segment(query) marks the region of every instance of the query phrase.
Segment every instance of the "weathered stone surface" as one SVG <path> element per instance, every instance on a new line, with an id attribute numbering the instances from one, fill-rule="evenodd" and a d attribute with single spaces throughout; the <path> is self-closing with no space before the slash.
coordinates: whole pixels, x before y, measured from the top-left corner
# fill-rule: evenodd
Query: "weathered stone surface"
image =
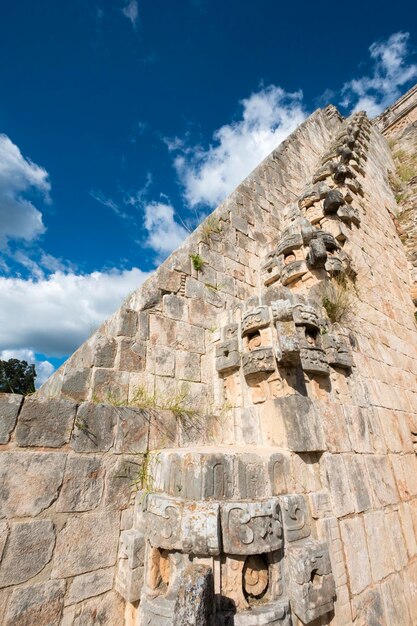
<path id="1" fill-rule="evenodd" d="M 3 452 L 0 456 L 0 482 L 1 486 L 0 493 L 0 518 L 34 516 L 50 506 L 57 497 L 63 478 L 66 457 L 63 453 L 19 452 Z"/>
<path id="2" fill-rule="evenodd" d="M 73 402 L 66 400 L 49 399 L 44 401 L 33 398 L 27 398 L 24 403 L 20 413 L 16 431 L 16 441 L 20 447 L 33 446 L 60 447 L 69 441 L 70 436 L 74 421 L 76 406 Z"/>
<path id="3" fill-rule="evenodd" d="M 119 407 L 117 411 L 117 424 L 115 444 L 115 452 L 120 453 L 136 453 L 145 452 L 148 447 L 148 439 L 150 424 L 150 413 L 148 409 L 140 409 L 125 407 Z"/>
<path id="4" fill-rule="evenodd" d="M 97 404 L 90 402 L 85 402 L 79 406 L 76 417 L 74 430 L 71 439 L 71 446 L 77 452 L 103 452 L 108 451 L 113 444 L 115 433 L 115 427 L 117 419 L 117 408 L 115 407 L 103 404 Z"/>
<path id="5" fill-rule="evenodd" d="M 214 626 L 214 606 L 215 608 L 213 574 L 212 570 L 208 565 L 190 565 L 185 571 L 180 586 L 174 610 L 173 623 L 174 626 Z"/>
<path id="6" fill-rule="evenodd" d="M 20 522 L 11 524 L 9 536 L 0 567 L 0 587 L 18 584 L 28 580 L 40 572 L 49 561 L 51 557 L 55 543 L 55 533 L 53 523 L 49 520 L 38 520 L 29 522 Z"/>
<path id="7" fill-rule="evenodd" d="M 255 502 L 244 502 L 224 503 L 221 508 L 221 517 L 223 533 L 223 550 L 229 554 L 260 554 L 281 548 L 283 543 L 283 536 L 282 521 L 279 500 L 276 498 L 265 501 Z"/>
<path id="8" fill-rule="evenodd" d="M 302 495 L 288 495 L 280 497 L 280 499 L 285 537 L 287 542 L 297 541 L 309 536 L 311 532 L 309 521 L 308 505 L 305 499 Z"/>
<path id="9" fill-rule="evenodd" d="M 108 511 L 68 518 L 64 527 L 58 534 L 53 563 L 52 574 L 53 578 L 64 578 L 81 574 L 97 569 L 113 566 L 116 562 L 120 515 L 116 512 Z"/>
<path id="10" fill-rule="evenodd" d="M 335 594 L 335 585 L 331 570 L 330 560 L 327 548 L 324 542 L 314 541 L 308 541 L 299 547 L 295 544 L 288 548 L 287 553 L 289 561 L 289 573 L 291 581 L 289 593 L 293 610 L 303 623 L 308 623 L 333 610 Z"/>
<path id="11" fill-rule="evenodd" d="M 64 601 L 65 606 L 78 603 L 88 598 L 100 595 L 111 589 L 113 584 L 114 572 L 113 568 L 107 568 L 80 575 L 75 577 L 70 585 Z"/>
<path id="12" fill-rule="evenodd" d="M 375 587 L 365 591 L 361 594 L 353 599 L 353 617 L 355 621 L 355 625 L 362 626 L 380 626 L 385 623 L 385 617 L 383 604 L 379 587 Z"/>
<path id="13" fill-rule="evenodd" d="M 56 510 L 62 512 L 85 511 L 90 510 L 98 506 L 100 502 L 104 485 L 104 469 L 102 465 L 102 459 L 97 456 L 82 457 L 83 456 L 69 456 L 67 461 L 63 483 L 59 498 L 56 506 Z"/>
<path id="14" fill-rule="evenodd" d="M 125 456 L 113 458 L 109 460 L 106 466 L 106 476 L 104 498 L 105 508 L 109 510 L 116 511 L 127 508 L 133 496 L 133 486 L 140 480 L 141 470 L 143 459 L 140 455 L 131 457 Z"/>
<path id="15" fill-rule="evenodd" d="M 0 522 L 0 563 L 2 558 L 4 548 L 7 540 L 8 534 L 8 526 L 7 522 L 3 521 L 4 522 Z"/>
<path id="16" fill-rule="evenodd" d="M 81 401 L 85 399 L 88 394 L 88 391 L 90 383 L 92 370 L 88 368 L 85 368 L 80 370 L 70 370 L 64 374 L 61 390 L 61 393 L 64 398 L 70 398 L 76 401 Z"/>
<path id="17" fill-rule="evenodd" d="M 371 584 L 371 573 L 364 530 L 363 521 L 359 518 L 344 519 L 340 523 L 341 532 L 346 558 L 351 590 L 353 594 L 358 594 Z"/>
<path id="18" fill-rule="evenodd" d="M 265 411 L 270 412 L 270 419 L 275 422 L 278 429 L 275 441 L 276 445 L 281 437 L 281 442 L 285 442 L 285 446 L 290 450 L 298 452 L 323 450 L 325 447 L 323 434 L 319 420 L 313 404 L 309 398 L 297 395 L 292 395 L 275 399 L 269 403 L 265 403 Z"/>
<path id="19" fill-rule="evenodd" d="M 11 433 L 15 426 L 17 417 L 23 400 L 22 396 L 15 394 L 6 394 L 0 393 L 0 444 L 5 444 L 9 441 Z"/>
<path id="20" fill-rule="evenodd" d="M 18 588 L 13 591 L 10 601 L 7 613 L 5 617 L 4 626 L 54 626 L 59 624 L 63 603 L 63 598 L 65 590 L 65 582 L 56 580 L 27 587 Z"/>
<path id="21" fill-rule="evenodd" d="M 97 598 L 84 602 L 76 608 L 71 626 L 95 626 L 99 625 L 118 626 L 123 624 L 124 607 L 124 603 L 121 597 L 115 592 L 109 592 Z"/>

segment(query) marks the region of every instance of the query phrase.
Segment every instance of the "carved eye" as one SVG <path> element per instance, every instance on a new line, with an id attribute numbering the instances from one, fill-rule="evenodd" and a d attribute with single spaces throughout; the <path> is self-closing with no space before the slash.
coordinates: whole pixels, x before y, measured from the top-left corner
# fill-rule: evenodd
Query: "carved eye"
<path id="1" fill-rule="evenodd" d="M 295 261 L 296 259 L 294 252 L 290 252 L 285 255 L 284 256 L 284 264 L 287 265 Z"/>
<path id="2" fill-rule="evenodd" d="M 243 590 L 248 601 L 251 605 L 251 600 L 258 599 L 264 595 L 268 587 L 269 577 L 268 570 L 268 566 L 264 555 L 254 555 L 247 558 L 243 570 Z"/>
<path id="3" fill-rule="evenodd" d="M 249 335 L 248 336 L 248 346 L 250 351 L 261 346 L 261 337 L 259 332 L 256 332 Z"/>

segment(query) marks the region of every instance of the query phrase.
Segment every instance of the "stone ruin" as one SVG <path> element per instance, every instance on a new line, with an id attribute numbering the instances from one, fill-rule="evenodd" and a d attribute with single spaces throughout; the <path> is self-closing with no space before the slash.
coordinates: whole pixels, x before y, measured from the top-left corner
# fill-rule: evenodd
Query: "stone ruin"
<path id="1" fill-rule="evenodd" d="M 393 137 L 412 162 L 417 149 L 417 86 L 373 123 L 360 111 L 345 120 L 333 106 L 315 112 L 250 175 L 33 397 L 6 395 L 0 397 L 0 619 L 3 626 L 92 626 L 195 626 L 417 625 L 417 329 L 412 285 L 416 251 L 406 240 L 400 200 L 392 189 L 397 169 L 391 150 Z M 407 192 L 407 224 L 416 225 L 416 203 L 412 193 L 415 180 L 402 181 Z"/>

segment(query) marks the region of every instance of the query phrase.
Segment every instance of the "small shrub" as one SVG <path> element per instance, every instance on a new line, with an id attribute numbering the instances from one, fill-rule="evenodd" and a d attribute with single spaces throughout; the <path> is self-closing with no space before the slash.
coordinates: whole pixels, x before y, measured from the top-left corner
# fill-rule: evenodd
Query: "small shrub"
<path id="1" fill-rule="evenodd" d="M 355 308 L 355 287 L 347 276 L 342 274 L 329 281 L 323 286 L 322 293 L 322 305 L 326 312 L 329 319 L 332 323 L 342 323 L 346 322 L 351 318 Z"/>
<path id="2" fill-rule="evenodd" d="M 192 263 L 193 266 L 196 271 L 201 271 L 205 263 L 201 256 L 197 253 L 198 254 L 191 254 L 190 256 Z"/>
<path id="3" fill-rule="evenodd" d="M 206 243 L 209 244 L 211 237 L 216 234 L 220 234 L 222 231 L 222 226 L 219 219 L 213 215 L 209 216 L 201 225 L 201 229 L 203 237 Z"/>

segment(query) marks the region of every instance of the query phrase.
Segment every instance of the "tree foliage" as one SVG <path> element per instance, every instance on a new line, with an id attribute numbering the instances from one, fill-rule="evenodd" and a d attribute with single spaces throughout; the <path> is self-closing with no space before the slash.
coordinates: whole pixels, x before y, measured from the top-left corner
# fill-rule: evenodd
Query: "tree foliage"
<path id="1" fill-rule="evenodd" d="M 13 358 L 6 361 L 0 359 L 0 392 L 9 393 L 16 393 L 26 395 L 35 392 L 35 384 L 36 372 L 34 364 L 28 364 L 25 360 L 13 359 Z"/>

